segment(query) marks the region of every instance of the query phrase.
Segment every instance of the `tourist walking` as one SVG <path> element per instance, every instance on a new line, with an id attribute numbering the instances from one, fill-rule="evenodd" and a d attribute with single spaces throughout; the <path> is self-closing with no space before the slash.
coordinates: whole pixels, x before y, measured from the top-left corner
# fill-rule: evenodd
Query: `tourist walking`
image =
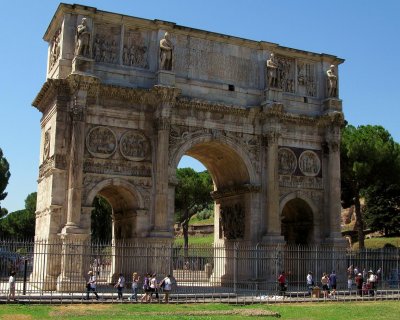
<path id="1" fill-rule="evenodd" d="M 331 296 L 336 295 L 337 279 L 337 277 L 335 271 L 333 270 L 331 274 L 329 276 L 329 285 L 331 292 Z"/>
<path id="2" fill-rule="evenodd" d="M 9 281 L 9 293 L 7 299 L 7 301 L 10 301 L 11 298 L 14 301 L 16 301 L 15 295 L 16 279 L 16 273 L 13 269 L 10 274 Z"/>
<path id="3" fill-rule="evenodd" d="M 361 297 L 362 293 L 363 281 L 362 274 L 360 273 L 358 273 L 355 278 L 354 280 L 356 284 L 357 288 L 358 295 L 360 295 Z"/>
<path id="4" fill-rule="evenodd" d="M 167 303 L 169 302 L 169 296 L 172 289 L 172 282 L 170 278 L 170 275 L 167 275 L 161 282 L 159 287 L 163 289 L 164 297 L 164 302 Z"/>
<path id="5" fill-rule="evenodd" d="M 367 282 L 369 285 L 369 294 L 370 296 L 374 296 L 375 295 L 376 283 L 376 276 L 371 269 L 370 271 L 369 269 Z"/>
<path id="6" fill-rule="evenodd" d="M 89 295 L 91 291 L 93 292 L 97 301 L 99 298 L 99 297 L 96 291 L 96 287 L 97 281 L 96 276 L 97 275 L 93 274 L 93 271 L 89 271 L 88 274 L 89 278 L 86 287 L 87 288 L 86 295 L 86 299 L 84 300 L 89 300 Z"/>
<path id="7" fill-rule="evenodd" d="M 143 289 L 144 293 L 141 298 L 141 302 L 148 302 L 152 299 L 151 298 L 150 292 L 151 294 L 150 285 L 150 275 L 148 272 L 144 278 L 143 287 Z"/>
<path id="8" fill-rule="evenodd" d="M 137 298 L 138 290 L 138 283 L 140 279 L 140 277 L 137 272 L 134 272 L 132 275 L 132 295 L 127 299 L 132 301 L 134 301 L 132 300 L 138 301 L 138 296 Z"/>
<path id="9" fill-rule="evenodd" d="M 154 273 L 151 278 L 150 281 L 150 300 L 152 300 L 152 296 L 154 292 L 155 294 L 155 298 L 157 299 L 159 298 L 158 289 L 158 283 L 156 278 L 156 274 Z"/>
<path id="10" fill-rule="evenodd" d="M 313 275 L 311 271 L 309 271 L 306 278 L 307 290 L 310 295 L 311 295 L 313 287 L 314 287 L 314 284 Z"/>
<path id="11" fill-rule="evenodd" d="M 286 278 L 286 276 L 285 271 L 282 271 L 278 278 L 279 290 L 279 294 L 283 296 L 285 296 L 285 293 L 287 289 Z"/>
<path id="12" fill-rule="evenodd" d="M 322 277 L 321 280 L 322 287 L 324 299 L 325 298 L 328 296 L 329 292 L 329 279 L 328 275 L 324 272 Z"/>
<path id="13" fill-rule="evenodd" d="M 115 286 L 117 289 L 118 296 L 118 300 L 123 300 L 123 289 L 125 285 L 125 279 L 122 273 L 120 273 L 119 276 L 118 280 Z"/>

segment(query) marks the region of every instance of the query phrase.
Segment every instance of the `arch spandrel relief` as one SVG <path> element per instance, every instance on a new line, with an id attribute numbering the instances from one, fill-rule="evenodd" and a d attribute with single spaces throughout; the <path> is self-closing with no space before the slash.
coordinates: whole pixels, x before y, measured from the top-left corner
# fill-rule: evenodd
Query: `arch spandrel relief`
<path id="1" fill-rule="evenodd" d="M 310 150 L 305 150 L 299 157 L 299 168 L 302 173 L 306 176 L 316 176 L 319 174 L 321 167 L 321 162 L 317 154 L 314 152 Z"/>
<path id="2" fill-rule="evenodd" d="M 145 136 L 141 133 L 136 131 L 129 131 L 124 133 L 120 141 L 120 151 L 123 156 L 124 157 L 129 160 L 136 161 L 142 161 L 146 159 L 149 154 L 150 150 L 150 146 L 149 142 Z"/>
<path id="3" fill-rule="evenodd" d="M 115 153 L 117 146 L 117 141 L 115 133 L 111 129 L 102 126 L 98 126 L 91 129 L 87 135 L 86 140 L 86 145 L 89 152 L 92 156 L 105 159 L 111 157 Z"/>
<path id="4" fill-rule="evenodd" d="M 285 175 L 289 175 L 294 173 L 297 167 L 297 161 L 295 153 L 291 150 L 287 148 L 280 148 L 278 152 L 279 166 L 279 174 Z"/>

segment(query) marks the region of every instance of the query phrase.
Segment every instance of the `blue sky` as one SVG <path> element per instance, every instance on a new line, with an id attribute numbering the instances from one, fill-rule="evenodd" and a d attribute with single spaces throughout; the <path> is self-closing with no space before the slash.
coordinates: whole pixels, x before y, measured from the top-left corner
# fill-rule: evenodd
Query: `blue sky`
<path id="1" fill-rule="evenodd" d="M 182 1 L 174 0 L 163 1 L 141 0 L 124 1 L 120 0 L 106 1 L 76 0 L 77 3 L 96 7 L 100 10 L 108 11 L 150 19 L 157 19 L 175 22 L 180 25 L 251 39 L 278 43 L 283 46 L 321 53 L 328 53 L 347 59 L 340 67 L 340 93 L 346 120 L 353 125 L 378 124 L 386 128 L 396 141 L 400 142 L 399 117 L 400 113 L 399 64 L 400 40 L 400 1 L 394 0 L 369 1 L 365 0 L 273 0 L 223 0 Z M 40 113 L 30 105 L 45 81 L 47 54 L 47 45 L 42 38 L 60 2 L 51 0 L 29 1 L 2 1 L 0 13 L 0 33 L 1 37 L 0 60 L 2 73 L 0 79 L 0 147 L 10 164 L 11 178 L 7 188 L 8 196 L 0 205 L 12 211 L 24 208 L 24 200 L 28 194 L 37 190 L 40 135 Z M 181 161 L 181 166 L 201 167 L 190 161 Z"/>

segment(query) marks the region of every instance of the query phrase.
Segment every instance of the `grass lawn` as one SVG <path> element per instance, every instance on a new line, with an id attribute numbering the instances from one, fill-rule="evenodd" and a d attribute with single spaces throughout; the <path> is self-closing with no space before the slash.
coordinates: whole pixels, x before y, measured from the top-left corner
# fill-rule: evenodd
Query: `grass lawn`
<path id="1" fill-rule="evenodd" d="M 214 234 L 208 234 L 204 236 L 198 235 L 200 236 L 189 236 L 189 246 L 192 245 L 200 245 L 198 246 L 207 245 L 212 246 L 212 245 L 214 241 Z M 183 237 L 178 237 L 176 238 L 175 239 L 174 244 L 177 245 L 183 246 L 184 241 Z"/>
<path id="2" fill-rule="evenodd" d="M 365 239 L 365 247 L 369 249 L 378 249 L 382 248 L 387 244 L 392 245 L 395 247 L 400 247 L 400 237 L 373 237 L 375 238 Z M 353 249 L 358 250 L 359 246 L 358 247 L 358 242 L 355 242 L 352 247 Z"/>
<path id="3" fill-rule="evenodd" d="M 316 303 L 265 305 L 258 304 L 243 306 L 220 304 L 172 304 L 168 305 L 158 304 L 98 304 L 50 305 L 2 305 L 0 309 L 0 319 L 51 319 L 55 318 L 62 319 L 130 319 L 134 318 L 143 319 L 214 319 L 249 319 L 253 317 L 260 319 L 272 318 L 278 314 L 283 319 L 305 319 L 309 320 L 318 319 L 329 320 L 333 319 L 348 320 L 366 319 L 385 320 L 397 319 L 400 312 L 400 301 L 372 301 L 368 302 L 336 303 Z"/>

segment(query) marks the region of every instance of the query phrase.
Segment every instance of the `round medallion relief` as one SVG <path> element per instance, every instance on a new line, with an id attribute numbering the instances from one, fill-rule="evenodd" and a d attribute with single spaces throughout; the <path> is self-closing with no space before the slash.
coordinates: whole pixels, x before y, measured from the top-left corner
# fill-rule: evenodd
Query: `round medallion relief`
<path id="1" fill-rule="evenodd" d="M 321 164 L 320 160 L 318 156 L 315 152 L 308 150 L 303 152 L 302 153 L 299 158 L 299 167 L 302 173 L 306 176 L 315 176 L 319 173 L 321 168 Z"/>
<path id="2" fill-rule="evenodd" d="M 86 138 L 86 143 L 88 151 L 95 157 L 104 158 L 109 158 L 116 151 L 117 145 L 117 140 L 115 135 L 113 131 L 106 127 L 99 126 L 91 129 L 88 134 Z"/>
<path id="3" fill-rule="evenodd" d="M 279 168 L 279 174 L 287 175 L 292 174 L 293 174 L 296 169 L 297 165 L 297 160 L 295 155 L 293 151 L 287 148 L 280 148 L 278 152 Z"/>
<path id="4" fill-rule="evenodd" d="M 135 161 L 140 161 L 145 159 L 149 152 L 150 148 L 149 143 L 144 135 L 139 132 L 129 131 L 124 134 L 121 138 L 120 143 L 120 151 L 123 156 L 127 159 Z"/>

